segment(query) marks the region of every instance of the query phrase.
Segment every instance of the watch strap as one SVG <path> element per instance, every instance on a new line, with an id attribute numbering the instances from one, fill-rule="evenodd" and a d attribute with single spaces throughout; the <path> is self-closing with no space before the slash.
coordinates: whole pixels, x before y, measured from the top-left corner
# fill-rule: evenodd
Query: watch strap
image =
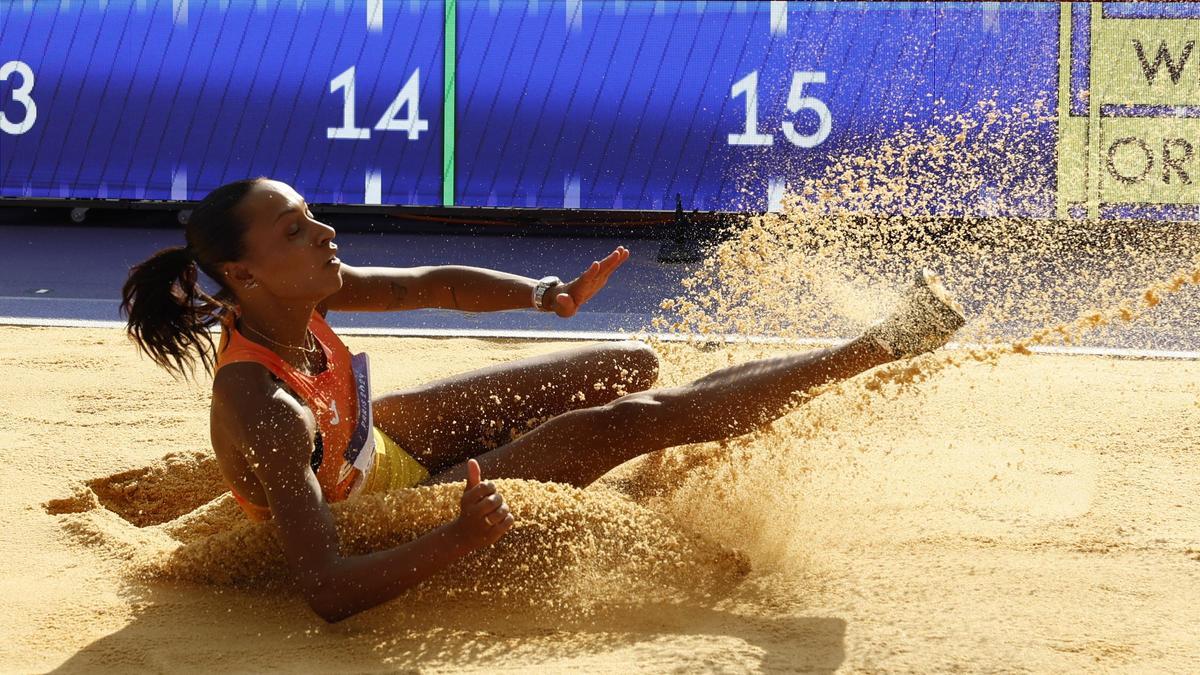
<path id="1" fill-rule="evenodd" d="M 561 280 L 555 276 L 546 276 L 539 280 L 532 293 L 532 306 L 539 311 L 551 311 L 543 307 L 545 296 L 548 290 L 556 285 L 561 284 Z"/>

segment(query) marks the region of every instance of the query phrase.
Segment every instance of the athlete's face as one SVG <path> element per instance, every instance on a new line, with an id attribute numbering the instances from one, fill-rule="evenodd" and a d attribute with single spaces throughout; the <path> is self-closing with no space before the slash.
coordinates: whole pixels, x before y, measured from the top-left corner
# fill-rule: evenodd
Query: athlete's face
<path id="1" fill-rule="evenodd" d="M 319 302 L 340 289 L 342 285 L 340 262 L 336 261 L 337 245 L 333 242 L 336 232 L 333 228 L 316 220 L 301 196 L 288 185 L 275 181 L 262 181 L 254 186 L 238 206 L 238 211 L 248 224 L 243 240 L 244 252 L 242 260 L 227 264 L 226 272 L 235 291 L 243 297 L 251 293 L 267 293 L 284 302 Z M 244 287 L 250 278 L 258 285 L 250 290 Z"/>

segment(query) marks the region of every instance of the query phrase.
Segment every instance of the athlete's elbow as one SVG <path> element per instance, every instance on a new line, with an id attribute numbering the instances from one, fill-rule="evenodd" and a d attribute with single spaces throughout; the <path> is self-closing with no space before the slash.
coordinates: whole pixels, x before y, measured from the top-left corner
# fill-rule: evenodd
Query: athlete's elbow
<path id="1" fill-rule="evenodd" d="M 308 576 L 307 582 L 301 584 L 304 597 L 311 610 L 327 623 L 336 623 L 357 613 L 362 608 L 355 608 L 350 595 L 350 591 L 332 570 L 324 572 L 316 571 Z"/>
<path id="2" fill-rule="evenodd" d="M 311 610 L 325 622 L 331 624 L 339 622 L 356 614 L 360 611 L 349 606 L 344 596 L 332 588 L 323 592 L 311 593 L 306 594 L 306 599 Z"/>
<path id="3" fill-rule="evenodd" d="M 343 608 L 326 606 L 316 603 L 310 602 L 310 606 L 317 615 L 324 621 L 329 624 L 337 623 L 357 613 L 356 611 L 348 611 Z"/>

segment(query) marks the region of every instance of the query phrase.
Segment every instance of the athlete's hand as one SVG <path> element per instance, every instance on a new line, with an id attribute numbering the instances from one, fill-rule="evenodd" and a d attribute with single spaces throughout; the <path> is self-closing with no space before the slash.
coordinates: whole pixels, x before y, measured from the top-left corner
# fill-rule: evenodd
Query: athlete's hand
<path id="1" fill-rule="evenodd" d="M 460 514 L 454 523 L 456 532 L 472 550 L 485 547 L 495 542 L 512 528 L 514 520 L 502 497 L 491 482 L 481 482 L 481 469 L 476 459 L 469 459 L 468 464 L 468 476 L 460 507 Z"/>
<path id="2" fill-rule="evenodd" d="M 604 286 L 612 272 L 628 259 L 630 252 L 622 246 L 618 246 L 614 251 L 601 260 L 595 261 L 578 277 L 572 281 L 554 289 L 555 295 L 550 309 L 563 318 L 573 316 L 579 308 Z"/>

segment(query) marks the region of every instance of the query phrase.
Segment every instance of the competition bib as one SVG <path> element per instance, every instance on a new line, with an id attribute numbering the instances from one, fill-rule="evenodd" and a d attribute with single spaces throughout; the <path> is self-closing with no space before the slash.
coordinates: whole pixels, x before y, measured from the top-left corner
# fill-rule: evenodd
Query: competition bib
<path id="1" fill-rule="evenodd" d="M 339 476 L 339 483 L 344 481 L 357 471 L 350 489 L 351 494 L 356 493 L 365 482 L 365 478 L 375 459 L 375 440 L 373 432 L 373 416 L 371 402 L 369 376 L 369 360 L 367 354 L 363 352 L 351 356 L 351 366 L 354 378 L 356 395 L 358 406 L 358 415 L 355 428 L 343 456 L 343 462 Z"/>

